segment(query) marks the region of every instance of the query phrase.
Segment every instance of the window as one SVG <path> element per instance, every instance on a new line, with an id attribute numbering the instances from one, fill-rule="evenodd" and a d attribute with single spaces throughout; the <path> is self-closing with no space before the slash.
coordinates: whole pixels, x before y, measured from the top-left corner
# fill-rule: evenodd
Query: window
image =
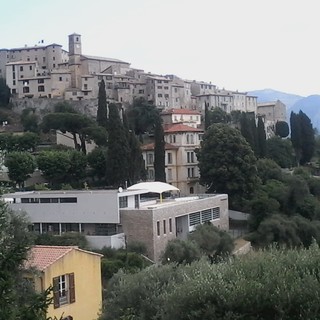
<path id="1" fill-rule="evenodd" d="M 126 196 L 122 196 L 124 197 L 119 197 L 119 208 L 127 208 L 128 206 L 128 197 Z"/>
<path id="2" fill-rule="evenodd" d="M 16 85 L 16 81 L 14 79 L 13 81 L 13 85 Z"/>
<path id="3" fill-rule="evenodd" d="M 55 68 L 55 66 L 57 65 L 53 64 L 53 68 Z"/>
<path id="4" fill-rule="evenodd" d="M 61 76 L 59 77 L 59 81 L 62 81 L 63 80 Z"/>
<path id="5" fill-rule="evenodd" d="M 164 89 L 167 90 L 170 88 L 167 86 L 165 86 Z"/>
<path id="6" fill-rule="evenodd" d="M 29 93 L 29 87 L 23 87 L 23 93 Z"/>
<path id="7" fill-rule="evenodd" d="M 194 177 L 194 168 L 187 168 L 187 177 L 190 178 Z"/>
<path id="8" fill-rule="evenodd" d="M 167 155 L 168 159 L 168 164 L 172 164 L 172 153 L 170 152 L 169 151 Z"/>
<path id="9" fill-rule="evenodd" d="M 86 84 L 84 84 L 84 90 L 87 90 L 88 89 L 88 85 Z"/>
<path id="10" fill-rule="evenodd" d="M 162 98 L 162 94 L 158 94 L 159 99 L 161 96 Z"/>
<path id="11" fill-rule="evenodd" d="M 160 221 L 157 221 L 157 236 L 160 236 Z"/>
<path id="12" fill-rule="evenodd" d="M 41 86 L 38 86 L 38 92 L 44 92 L 45 91 L 45 87 L 43 85 L 39 85 Z"/>
<path id="13" fill-rule="evenodd" d="M 166 220 L 163 220 L 163 233 L 166 234 Z"/>
<path id="14" fill-rule="evenodd" d="M 47 62 L 46 61 L 46 57 L 43 57 L 43 63 Z"/>
<path id="15" fill-rule="evenodd" d="M 174 135 L 170 135 L 169 139 L 170 143 L 176 143 L 176 136 Z"/>
<path id="16" fill-rule="evenodd" d="M 157 89 L 162 89 L 162 86 L 157 86 Z"/>
<path id="17" fill-rule="evenodd" d="M 144 90 L 139 90 L 139 94 L 144 94 Z"/>
<path id="18" fill-rule="evenodd" d="M 172 169 L 168 169 L 168 180 L 172 180 Z"/>
<path id="19" fill-rule="evenodd" d="M 194 163 L 194 152 L 192 151 L 188 152 L 187 153 L 187 163 Z"/>
<path id="20" fill-rule="evenodd" d="M 20 71 L 23 71 L 23 66 L 20 66 Z"/>
<path id="21" fill-rule="evenodd" d="M 147 154 L 147 164 L 149 165 L 153 165 L 154 161 L 154 155 L 152 153 L 148 153 L 150 154 Z"/>
<path id="22" fill-rule="evenodd" d="M 55 57 L 53 57 L 53 61 L 55 61 Z"/>
<path id="23" fill-rule="evenodd" d="M 148 172 L 148 180 L 154 180 L 154 170 L 153 169 L 149 169 Z"/>
<path id="24" fill-rule="evenodd" d="M 172 233 L 172 218 L 169 218 L 169 232 Z"/>
<path id="25" fill-rule="evenodd" d="M 38 84 L 40 84 L 44 83 L 44 79 L 38 79 Z"/>
<path id="26" fill-rule="evenodd" d="M 64 198 L 60 198 L 60 203 L 77 203 L 77 198 L 75 197 L 68 197 Z"/>
<path id="27" fill-rule="evenodd" d="M 61 275 L 53 278 L 53 300 L 54 308 L 58 308 L 62 305 L 66 304 L 70 304 L 75 302 L 75 280 L 74 273 L 70 273 L 70 274 Z"/>
<path id="28" fill-rule="evenodd" d="M 29 70 L 31 71 L 32 70 L 32 66 L 29 66 Z"/>

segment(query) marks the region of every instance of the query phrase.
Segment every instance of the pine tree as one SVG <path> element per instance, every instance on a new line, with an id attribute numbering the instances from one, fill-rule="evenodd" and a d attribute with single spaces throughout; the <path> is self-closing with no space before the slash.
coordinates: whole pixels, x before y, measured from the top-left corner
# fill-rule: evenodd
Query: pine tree
<path id="1" fill-rule="evenodd" d="M 99 87 L 98 100 L 97 120 L 98 125 L 103 127 L 106 128 L 107 128 L 108 119 L 107 104 L 106 94 L 105 83 L 103 79 L 100 83 Z"/>
<path id="2" fill-rule="evenodd" d="M 109 106 L 109 118 L 108 129 L 109 137 L 108 142 L 107 165 L 107 176 L 108 184 L 114 186 L 114 187 L 125 186 L 125 185 L 129 178 L 129 168 L 130 154 L 128 142 L 126 133 L 122 122 L 120 117 L 118 108 L 116 104 L 112 103 Z"/>
<path id="3" fill-rule="evenodd" d="M 264 158 L 266 155 L 266 135 L 265 130 L 264 123 L 261 117 L 258 117 L 257 135 L 258 137 L 258 148 L 259 150 L 258 155 L 260 158 Z"/>
<path id="4" fill-rule="evenodd" d="M 156 121 L 155 126 L 155 145 L 154 154 L 155 158 L 154 163 L 155 177 L 155 181 L 157 181 L 166 182 L 165 165 L 165 148 L 164 133 L 161 120 L 160 115 Z"/>

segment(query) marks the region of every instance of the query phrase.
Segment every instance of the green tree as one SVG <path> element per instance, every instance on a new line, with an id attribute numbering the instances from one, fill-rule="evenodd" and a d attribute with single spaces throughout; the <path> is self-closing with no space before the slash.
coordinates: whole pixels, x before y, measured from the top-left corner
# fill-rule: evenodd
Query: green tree
<path id="1" fill-rule="evenodd" d="M 106 94 L 105 83 L 103 79 L 102 79 L 99 85 L 98 100 L 97 118 L 97 122 L 99 126 L 101 126 L 105 128 L 107 128 L 108 119 L 107 100 Z"/>
<path id="2" fill-rule="evenodd" d="M 270 159 L 258 159 L 257 162 L 257 171 L 258 175 L 262 182 L 262 183 L 266 183 L 269 179 L 281 180 L 282 176 L 282 174 L 281 167 L 274 161 Z"/>
<path id="3" fill-rule="evenodd" d="M 285 121 L 278 121 L 276 122 L 275 133 L 276 135 L 282 138 L 286 138 L 289 134 L 289 126 L 287 122 Z"/>
<path id="4" fill-rule="evenodd" d="M 132 128 L 129 123 L 128 119 L 127 112 L 123 112 L 123 123 L 125 132 L 127 136 L 127 139 L 130 152 L 129 171 L 128 169 L 129 179 L 129 184 L 132 185 L 136 183 L 140 180 L 145 178 L 146 174 L 145 173 L 144 161 L 142 155 L 140 143 Z"/>
<path id="5" fill-rule="evenodd" d="M 91 169 L 91 175 L 93 178 L 97 177 L 99 182 L 100 182 L 104 180 L 105 182 L 107 167 L 107 149 L 103 148 L 96 148 L 91 152 L 87 155 L 87 157 L 88 163 Z"/>
<path id="6" fill-rule="evenodd" d="M 257 130 L 254 115 L 250 113 L 241 112 L 240 124 L 241 128 L 241 133 L 246 140 L 249 144 L 256 155 L 258 154 L 258 143 Z"/>
<path id="7" fill-rule="evenodd" d="M 261 117 L 258 117 L 257 135 L 258 145 L 258 155 L 260 158 L 264 158 L 266 155 L 266 135 L 264 123 Z"/>
<path id="8" fill-rule="evenodd" d="M 129 121 L 135 131 L 136 135 L 140 135 L 147 132 L 151 132 L 155 129 L 155 124 L 159 116 L 159 113 L 155 105 L 147 101 L 143 98 L 134 99 L 133 103 L 129 111 L 128 115 Z"/>
<path id="9" fill-rule="evenodd" d="M 16 184 L 18 184 L 19 188 L 23 187 L 25 180 L 27 180 L 34 171 L 36 167 L 34 157 L 30 153 L 26 152 L 12 152 L 7 154 L 4 165 L 8 168 L 9 172 L 9 178 Z"/>
<path id="10" fill-rule="evenodd" d="M 205 130 L 207 130 L 211 124 L 211 114 L 209 110 L 209 103 L 205 102 L 205 112 L 204 121 L 205 119 L 204 127 L 205 125 Z"/>
<path id="11" fill-rule="evenodd" d="M 314 130 L 310 118 L 304 113 L 300 110 L 298 114 L 291 112 L 290 120 L 291 132 L 291 139 L 295 152 L 297 163 L 303 165 L 311 160 L 314 153 L 315 147 L 315 141 Z"/>
<path id="12" fill-rule="evenodd" d="M 188 239 L 195 242 L 199 247 L 201 251 L 212 259 L 216 257 L 227 255 L 231 253 L 234 247 L 233 241 L 229 234 L 225 232 L 214 226 L 210 223 L 205 223 L 197 226 L 195 231 L 188 235 Z"/>
<path id="13" fill-rule="evenodd" d="M 249 198 L 257 186 L 258 180 L 256 166 L 256 159 L 249 145 L 239 133 L 239 131 L 224 124 L 213 124 L 204 135 L 200 148 L 197 153 L 202 184 L 206 185 L 209 191 L 229 194 L 230 205 L 232 206 L 236 203 L 244 198 Z"/>
<path id="14" fill-rule="evenodd" d="M 165 165 L 165 148 L 164 133 L 160 116 L 159 116 L 157 122 L 156 120 L 155 129 L 155 138 L 154 159 L 155 181 L 157 181 L 166 182 Z"/>
<path id="15" fill-rule="evenodd" d="M 177 238 L 168 242 L 164 251 L 161 259 L 163 264 L 171 263 L 184 264 L 189 264 L 194 261 L 201 259 L 202 254 L 198 245 L 193 241 L 182 240 Z"/>
<path id="16" fill-rule="evenodd" d="M 10 101 L 11 94 L 10 90 L 11 89 L 7 86 L 6 81 L 4 78 L 0 78 L 0 106 L 5 107 L 7 107 Z"/>
<path id="17" fill-rule="evenodd" d="M 21 115 L 20 119 L 24 129 L 24 131 L 28 131 L 36 133 L 40 132 L 39 131 L 39 116 L 36 114 L 35 109 L 36 108 L 26 108 L 28 109 L 24 109 Z"/>
<path id="18" fill-rule="evenodd" d="M 279 137 L 272 137 L 266 141 L 267 153 L 267 158 L 269 158 L 273 160 L 282 168 L 291 168 L 294 162 L 294 155 L 293 157 L 294 152 L 291 141 L 290 139 L 282 139 Z"/>
<path id="19" fill-rule="evenodd" d="M 101 145 L 101 135 L 104 128 L 97 128 L 97 124 L 90 118 L 85 115 L 76 113 L 68 113 L 60 112 L 58 113 L 51 113 L 44 116 L 41 126 L 44 132 L 48 132 L 53 129 L 54 130 L 59 130 L 64 133 L 69 132 L 73 135 L 74 146 L 76 150 L 81 151 L 86 155 L 86 142 L 98 139 Z M 104 136 L 106 137 L 106 133 Z M 97 135 L 96 137 L 95 132 Z"/>
<path id="20" fill-rule="evenodd" d="M 109 103 L 109 122 L 108 126 L 109 134 L 108 146 L 107 161 L 107 179 L 109 184 L 115 187 L 124 186 L 126 182 L 129 178 L 129 163 L 130 159 L 129 156 L 130 152 L 126 133 L 122 122 L 119 114 L 119 110 L 117 105 L 113 103 Z"/>
<path id="21" fill-rule="evenodd" d="M 74 150 L 69 150 L 67 151 L 43 151 L 38 154 L 36 158 L 37 163 L 39 168 L 42 172 L 43 176 L 49 181 L 52 186 L 56 186 L 65 183 L 69 183 L 73 185 L 78 187 L 81 183 L 83 178 L 86 177 L 86 170 L 87 160 L 86 155 L 78 151 Z"/>

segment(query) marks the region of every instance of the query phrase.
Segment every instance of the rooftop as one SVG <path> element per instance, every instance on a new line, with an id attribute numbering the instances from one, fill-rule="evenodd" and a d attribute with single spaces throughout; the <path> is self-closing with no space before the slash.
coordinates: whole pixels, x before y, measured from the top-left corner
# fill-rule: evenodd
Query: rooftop
<path id="1" fill-rule="evenodd" d="M 166 126 L 164 131 L 165 133 L 182 132 L 203 132 L 203 130 L 186 125 L 182 124 L 174 124 L 172 125 Z"/>
<path id="2" fill-rule="evenodd" d="M 141 146 L 141 150 L 154 150 L 155 146 L 155 143 L 148 143 L 150 144 L 146 144 Z M 178 147 L 168 143 L 165 143 L 165 150 L 171 150 L 178 149 Z"/>
<path id="3" fill-rule="evenodd" d="M 80 249 L 76 246 L 48 246 L 36 245 L 31 248 L 28 254 L 28 259 L 23 266 L 27 269 L 30 268 L 34 268 L 40 271 L 43 271 L 57 261 L 72 251 L 75 250 L 99 256 L 101 257 L 102 255 L 93 252 L 87 251 Z"/>
<path id="4" fill-rule="evenodd" d="M 97 60 L 105 61 L 114 62 L 129 64 L 129 63 L 118 59 L 102 57 L 86 55 L 81 55 L 81 57 L 82 59 Z"/>

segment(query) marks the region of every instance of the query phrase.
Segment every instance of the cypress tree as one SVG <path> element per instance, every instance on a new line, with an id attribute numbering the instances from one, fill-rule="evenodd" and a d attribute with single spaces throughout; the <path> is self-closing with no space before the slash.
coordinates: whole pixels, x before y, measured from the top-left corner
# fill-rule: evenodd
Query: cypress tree
<path id="1" fill-rule="evenodd" d="M 139 141 L 135 134 L 135 133 L 132 127 L 130 127 L 128 120 L 127 113 L 123 111 L 123 123 L 125 132 L 127 136 L 128 143 L 130 155 L 130 159 L 128 163 L 128 168 L 129 184 L 131 185 L 136 183 L 140 180 L 146 177 L 144 165 L 144 161 L 143 159 Z"/>
<path id="2" fill-rule="evenodd" d="M 161 119 L 159 114 L 158 118 L 155 123 L 155 143 L 154 156 L 155 158 L 154 163 L 155 177 L 155 181 L 157 181 L 166 182 L 165 167 L 165 148 L 164 133 Z"/>
<path id="3" fill-rule="evenodd" d="M 250 145 L 253 151 L 256 153 L 257 147 L 256 149 L 257 144 L 256 141 L 257 141 L 255 121 L 253 124 L 254 118 L 252 122 L 252 119 L 248 114 L 243 112 L 240 119 L 241 133 L 246 140 Z"/>
<path id="4" fill-rule="evenodd" d="M 210 114 L 209 107 L 209 103 L 205 102 L 205 130 L 207 130 L 211 123 Z"/>
<path id="5" fill-rule="evenodd" d="M 257 129 L 258 143 L 259 154 L 257 155 L 261 158 L 264 158 L 266 155 L 266 135 L 265 130 L 264 123 L 261 117 L 258 117 L 258 125 Z"/>
<path id="6" fill-rule="evenodd" d="M 302 142 L 301 149 L 301 155 L 300 164 L 305 164 L 310 161 L 314 153 L 315 147 L 315 140 L 314 131 L 310 118 L 304 113 L 300 110 L 299 115 L 301 126 L 300 124 L 301 132 L 301 138 Z"/>
<path id="7" fill-rule="evenodd" d="M 122 121 L 120 117 L 118 108 L 116 104 L 112 103 L 109 106 L 109 117 L 108 130 L 109 136 L 108 142 L 107 165 L 107 178 L 108 184 L 115 187 L 124 186 L 129 177 L 129 167 L 130 155 L 128 142 L 127 137 Z"/>
<path id="8" fill-rule="evenodd" d="M 291 137 L 291 141 L 295 152 L 296 160 L 296 161 L 299 166 L 300 163 L 301 155 L 302 149 L 301 151 L 302 146 L 301 133 L 301 124 L 299 120 L 299 116 L 296 113 L 292 112 L 291 113 L 290 117 Z"/>
<path id="9" fill-rule="evenodd" d="M 106 94 L 105 83 L 103 79 L 100 83 L 99 87 L 98 100 L 97 120 L 98 125 L 103 127 L 107 128 L 108 116 L 107 107 L 107 103 Z"/>

